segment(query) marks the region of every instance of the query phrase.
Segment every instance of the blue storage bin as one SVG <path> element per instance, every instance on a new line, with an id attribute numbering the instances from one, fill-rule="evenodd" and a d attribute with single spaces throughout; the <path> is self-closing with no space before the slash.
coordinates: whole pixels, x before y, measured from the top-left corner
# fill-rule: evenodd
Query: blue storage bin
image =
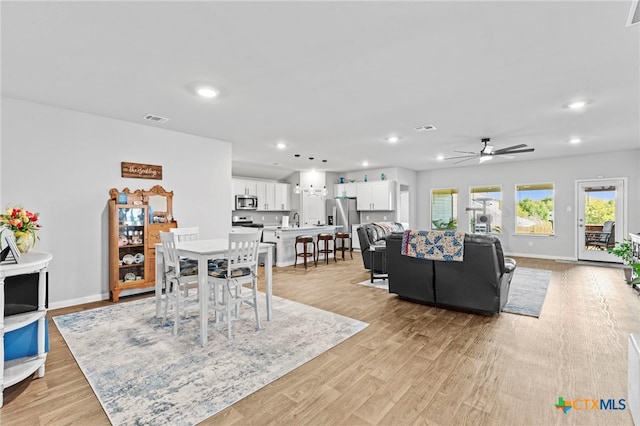
<path id="1" fill-rule="evenodd" d="M 4 334 L 4 359 L 5 361 L 38 354 L 37 353 L 38 322 L 37 321 L 19 329 Z M 48 322 L 45 317 L 45 352 L 49 352 L 48 326 Z"/>

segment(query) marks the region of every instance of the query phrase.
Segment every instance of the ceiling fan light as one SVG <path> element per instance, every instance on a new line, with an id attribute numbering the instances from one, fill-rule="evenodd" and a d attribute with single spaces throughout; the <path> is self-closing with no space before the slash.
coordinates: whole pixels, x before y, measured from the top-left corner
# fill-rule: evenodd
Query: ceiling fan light
<path id="1" fill-rule="evenodd" d="M 586 106 L 588 102 L 584 101 L 576 101 L 571 103 L 570 102 L 567 106 L 571 109 L 580 109 Z"/>
<path id="2" fill-rule="evenodd" d="M 481 156 L 479 160 L 480 163 L 484 163 L 485 162 L 493 159 L 493 156 L 487 155 L 483 155 L 485 156 Z"/>
<path id="3" fill-rule="evenodd" d="M 493 150 L 493 145 L 487 143 L 483 151 L 486 154 L 490 154 Z"/>
<path id="4" fill-rule="evenodd" d="M 219 95 L 219 91 L 212 87 L 208 87 L 204 86 L 203 87 L 199 87 L 196 91 L 199 96 L 206 98 L 214 98 L 218 96 Z"/>

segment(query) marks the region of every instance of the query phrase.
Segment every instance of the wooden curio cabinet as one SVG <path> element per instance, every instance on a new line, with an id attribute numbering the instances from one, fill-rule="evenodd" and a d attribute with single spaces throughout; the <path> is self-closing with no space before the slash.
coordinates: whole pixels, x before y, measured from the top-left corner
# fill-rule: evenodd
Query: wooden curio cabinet
<path id="1" fill-rule="evenodd" d="M 159 237 L 159 231 L 167 232 L 172 228 L 177 227 L 177 223 L 173 220 L 171 206 L 172 192 L 167 192 L 158 184 L 149 191 L 136 190 L 132 192 L 127 188 L 121 191 L 110 189 L 111 198 L 108 203 L 109 209 L 109 271 L 110 297 L 112 301 L 117 302 L 122 291 L 126 289 L 141 289 L 155 286 L 155 244 L 160 242 Z"/>

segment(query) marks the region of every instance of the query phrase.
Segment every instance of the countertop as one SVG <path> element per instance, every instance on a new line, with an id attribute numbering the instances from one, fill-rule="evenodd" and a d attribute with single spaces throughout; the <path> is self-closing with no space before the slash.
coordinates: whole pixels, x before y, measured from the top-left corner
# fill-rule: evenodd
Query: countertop
<path id="1" fill-rule="evenodd" d="M 289 231 L 308 230 L 312 230 L 322 228 L 342 228 L 342 226 L 340 225 L 314 225 L 310 226 L 290 227 L 284 228 L 280 227 L 276 228 L 277 230 L 284 231 Z"/>

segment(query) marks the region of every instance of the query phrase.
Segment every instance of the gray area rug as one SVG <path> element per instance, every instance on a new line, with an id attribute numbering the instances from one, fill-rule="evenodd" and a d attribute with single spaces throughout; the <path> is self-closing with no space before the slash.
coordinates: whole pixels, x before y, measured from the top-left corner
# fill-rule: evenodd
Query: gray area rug
<path id="1" fill-rule="evenodd" d="M 368 280 L 358 283 L 361 285 L 367 286 L 369 287 L 381 289 L 389 291 L 388 290 L 388 280 L 376 279 L 372 284 L 370 279 L 366 279 Z"/>
<path id="2" fill-rule="evenodd" d="M 535 317 L 539 317 L 543 306 L 551 276 L 551 270 L 546 270 L 517 267 L 511 282 L 508 300 L 503 309 L 504 312 Z M 388 280 L 375 280 L 372 284 L 369 279 L 358 284 L 379 289 L 388 290 Z"/>
<path id="3" fill-rule="evenodd" d="M 261 388 L 359 332 L 369 324 L 278 297 L 273 296 L 273 320 L 266 322 L 265 295 L 260 293 L 262 330 L 256 331 L 252 308 L 242 309 L 240 320 L 233 322 L 234 340 L 227 341 L 225 323 L 210 323 L 208 347 L 203 349 L 198 343 L 199 323 L 197 314 L 181 321 L 178 336 L 172 336 L 172 322 L 163 325 L 162 320 L 155 318 L 155 306 L 153 298 L 115 304 L 111 306 L 55 317 L 53 319 L 112 423 L 116 425 L 192 425 L 202 421 Z"/>
<path id="4" fill-rule="evenodd" d="M 503 309 L 504 312 L 535 317 L 539 317 L 544 303 L 551 276 L 551 270 L 534 269 L 521 267 L 517 267 L 514 273 L 511 283 L 508 300 Z"/>

